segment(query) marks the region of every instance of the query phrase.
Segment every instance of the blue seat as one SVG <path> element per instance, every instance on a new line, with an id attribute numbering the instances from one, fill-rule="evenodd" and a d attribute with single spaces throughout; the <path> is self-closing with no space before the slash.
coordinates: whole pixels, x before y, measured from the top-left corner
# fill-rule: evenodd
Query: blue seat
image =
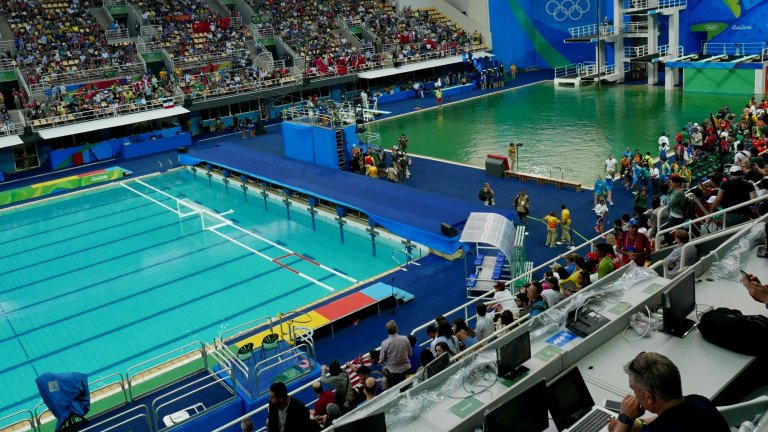
<path id="1" fill-rule="evenodd" d="M 476 277 L 475 275 L 470 275 L 466 285 L 469 288 L 475 287 L 477 282 Z"/>

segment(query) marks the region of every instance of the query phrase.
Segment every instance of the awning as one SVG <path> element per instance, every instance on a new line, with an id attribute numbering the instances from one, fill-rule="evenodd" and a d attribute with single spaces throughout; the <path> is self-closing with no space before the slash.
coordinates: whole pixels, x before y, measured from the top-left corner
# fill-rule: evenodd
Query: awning
<path id="1" fill-rule="evenodd" d="M 514 257 L 513 250 L 515 235 L 515 229 L 514 224 L 503 216 L 495 213 L 488 213 L 472 212 L 467 220 L 461 234 L 460 243 L 480 243 L 489 245 L 497 248 L 504 253 L 510 263 Z"/>
<path id="2" fill-rule="evenodd" d="M 455 56 L 447 57 L 421 62 L 410 63 L 396 68 L 394 67 L 359 73 L 357 78 L 366 79 L 372 79 L 384 77 L 402 73 L 410 72 L 452 64 L 460 63 L 464 60 L 462 55 L 457 55 Z M 479 58 L 493 56 L 493 54 L 482 51 L 472 53 L 473 58 Z"/>
<path id="3" fill-rule="evenodd" d="M 158 109 L 136 113 L 117 116 L 79 123 L 40 130 L 38 132 L 39 136 L 44 139 L 49 139 L 72 135 L 97 130 L 104 129 L 151 120 L 175 116 L 188 113 L 190 111 L 182 107 L 177 106 L 167 109 Z"/>
<path id="4" fill-rule="evenodd" d="M 23 142 L 19 136 L 17 135 L 11 135 L 9 136 L 4 136 L 0 137 L 0 148 L 4 148 L 11 147 L 16 145 L 23 144 Z"/>

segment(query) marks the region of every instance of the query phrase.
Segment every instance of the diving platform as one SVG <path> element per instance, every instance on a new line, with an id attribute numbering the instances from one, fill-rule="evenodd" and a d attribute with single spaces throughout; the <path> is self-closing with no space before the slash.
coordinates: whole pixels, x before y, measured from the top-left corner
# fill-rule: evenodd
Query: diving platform
<path id="1" fill-rule="evenodd" d="M 617 71 L 616 65 L 608 65 L 601 67 L 599 73 L 597 66 L 591 62 L 585 62 L 583 63 L 573 64 L 555 69 L 555 76 L 554 81 L 556 87 L 578 87 L 600 81 L 603 82 L 618 82 L 623 80 L 624 75 L 629 69 L 629 65 L 625 64 L 623 68 Z"/>
<path id="2" fill-rule="evenodd" d="M 624 11 L 625 14 L 630 15 L 652 15 L 661 14 L 668 15 L 673 14 L 687 7 L 687 0 L 629 0 L 629 6 Z"/>

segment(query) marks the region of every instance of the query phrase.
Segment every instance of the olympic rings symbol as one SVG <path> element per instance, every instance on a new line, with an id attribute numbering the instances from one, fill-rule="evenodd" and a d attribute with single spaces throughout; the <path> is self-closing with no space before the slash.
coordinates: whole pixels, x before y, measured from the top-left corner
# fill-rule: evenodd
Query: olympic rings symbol
<path id="1" fill-rule="evenodd" d="M 545 7 L 546 12 L 557 21 L 561 22 L 567 19 L 574 21 L 581 19 L 584 14 L 589 11 L 591 6 L 589 0 L 559 0 L 549 0 Z"/>
<path id="2" fill-rule="evenodd" d="M 707 24 L 709 25 L 705 25 L 705 27 L 704 27 L 706 31 L 714 31 L 718 29 L 718 26 L 714 24 Z"/>

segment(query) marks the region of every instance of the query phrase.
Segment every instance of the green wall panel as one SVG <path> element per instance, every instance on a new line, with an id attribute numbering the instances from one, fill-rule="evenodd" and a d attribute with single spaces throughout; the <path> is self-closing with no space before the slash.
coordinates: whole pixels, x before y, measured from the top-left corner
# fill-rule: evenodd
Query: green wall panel
<path id="1" fill-rule="evenodd" d="M 752 95 L 755 87 L 755 71 L 751 69 L 684 69 L 684 90 L 688 92 L 718 93 L 721 94 L 743 94 Z"/>

